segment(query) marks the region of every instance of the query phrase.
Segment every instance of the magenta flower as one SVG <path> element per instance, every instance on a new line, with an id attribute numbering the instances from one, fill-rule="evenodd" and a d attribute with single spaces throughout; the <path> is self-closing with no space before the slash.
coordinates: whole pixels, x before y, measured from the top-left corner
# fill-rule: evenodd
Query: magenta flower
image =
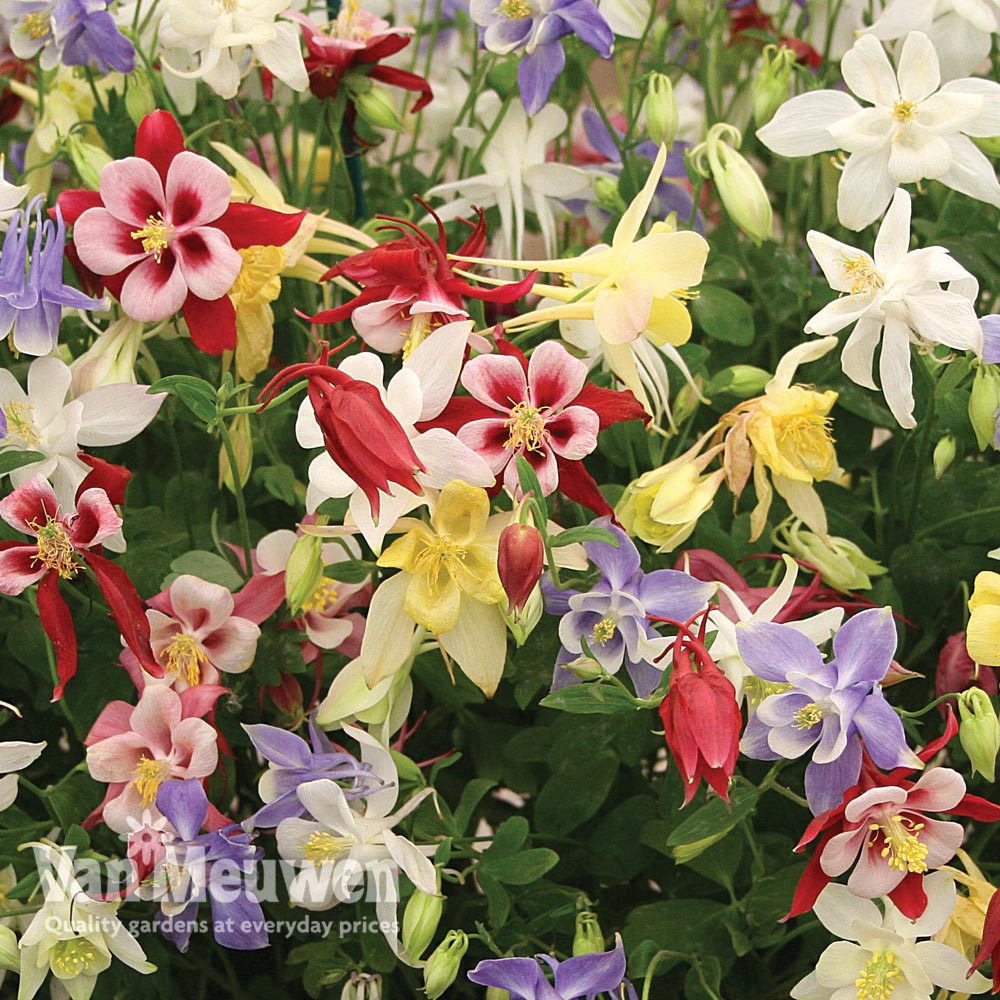
<path id="1" fill-rule="evenodd" d="M 846 884 L 856 896 L 871 898 L 889 895 L 910 872 L 922 874 L 948 862 L 962 844 L 964 827 L 959 823 L 930 819 L 926 812 L 948 813 L 965 797 L 966 785 L 961 775 L 950 768 L 935 768 L 925 774 L 908 789 L 897 785 L 877 786 L 864 792 L 847 805 L 844 812 L 844 830 L 833 837 L 821 851 L 820 864 L 824 874 L 836 878 L 858 861 Z"/>
<path id="2" fill-rule="evenodd" d="M 105 799 L 86 822 L 90 825 L 102 819 L 115 832 L 129 833 L 145 811 L 154 812 L 158 787 L 169 778 L 205 778 L 215 771 L 218 761 L 216 729 L 200 717 L 208 712 L 225 688 L 203 685 L 178 694 L 167 685 L 148 685 L 141 693 L 138 705 L 134 706 L 122 701 L 113 701 L 104 708 L 85 740 L 88 770 L 95 780 L 109 783 Z"/>
<path id="3" fill-rule="evenodd" d="M 592 408 L 573 404 L 584 388 L 588 371 L 585 363 L 572 357 L 558 342 L 546 341 L 534 350 L 525 370 L 517 357 L 497 354 L 481 355 L 466 364 L 461 381 L 474 399 L 499 415 L 470 421 L 457 432 L 459 440 L 480 454 L 498 478 L 502 470 L 504 486 L 514 495 L 519 485 L 515 456 L 523 455 L 534 468 L 545 496 L 556 490 L 560 478 L 557 460 L 578 461 L 596 449 L 600 418 Z"/>

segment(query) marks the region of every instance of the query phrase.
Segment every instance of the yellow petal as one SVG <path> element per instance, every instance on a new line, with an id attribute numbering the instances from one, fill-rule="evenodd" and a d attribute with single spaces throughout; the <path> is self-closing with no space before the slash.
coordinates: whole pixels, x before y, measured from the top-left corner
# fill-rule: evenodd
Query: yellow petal
<path id="1" fill-rule="evenodd" d="M 646 337 L 659 347 L 667 343 L 677 346 L 684 344 L 691 338 L 692 322 L 688 309 L 683 303 L 671 296 L 654 299 L 645 331 Z"/>
<path id="2" fill-rule="evenodd" d="M 689 231 L 652 233 L 628 248 L 624 255 L 622 270 L 641 275 L 649 284 L 655 296 L 661 297 L 678 290 L 693 287 L 701 282 L 709 248 L 708 243 L 699 234 Z"/>
<path id="3" fill-rule="evenodd" d="M 969 656 L 977 663 L 990 666 L 1000 666 L 1000 605 L 985 604 L 975 608 L 972 612 L 967 626 L 966 641 Z"/>
<path id="4" fill-rule="evenodd" d="M 460 480 L 454 480 L 446 485 L 440 495 L 432 517 L 433 526 L 440 536 L 445 536 L 455 545 L 467 545 L 473 543 L 484 529 L 489 517 L 490 502 L 485 489 L 471 486 Z"/>
<path id="5" fill-rule="evenodd" d="M 406 591 L 404 607 L 407 615 L 420 625 L 436 635 L 454 629 L 458 619 L 461 597 L 461 590 L 447 569 L 432 562 L 430 571 L 412 574 Z"/>
<path id="6" fill-rule="evenodd" d="M 486 606 L 468 598 L 463 598 L 461 612 L 455 628 L 439 637 L 440 644 L 456 662 L 469 679 L 488 697 L 493 697 L 501 678 L 506 658 L 506 629 L 499 606 Z"/>
<path id="7" fill-rule="evenodd" d="M 652 298 L 649 294 L 639 297 L 639 301 L 617 289 L 606 289 L 597 296 L 593 309 L 593 317 L 603 340 L 612 344 L 626 344 L 636 339 L 642 332 L 648 321 Z"/>
<path id="8" fill-rule="evenodd" d="M 648 177 L 643 187 L 633 200 L 617 225 L 612 242 L 613 247 L 618 248 L 633 242 L 648 211 L 657 187 L 662 177 L 667 155 L 667 147 L 660 145 Z"/>
<path id="9" fill-rule="evenodd" d="M 983 571 L 978 574 L 975 580 L 974 591 L 968 605 L 970 612 L 985 605 L 1000 605 L 1000 574 L 990 571 Z"/>

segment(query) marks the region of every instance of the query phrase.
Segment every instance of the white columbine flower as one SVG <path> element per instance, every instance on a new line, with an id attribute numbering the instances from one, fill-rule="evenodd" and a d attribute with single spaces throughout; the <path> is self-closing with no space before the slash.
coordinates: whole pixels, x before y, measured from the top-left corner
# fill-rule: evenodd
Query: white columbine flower
<path id="1" fill-rule="evenodd" d="M 35 743 L 20 741 L 0 742 L 0 772 L 4 775 L 0 780 L 0 812 L 8 808 L 16 799 L 18 787 L 18 776 L 15 772 L 22 770 L 37 759 L 46 746 L 46 742 Z M 21 715 L 13 706 L 0 702 L 5 707 Z"/>
<path id="2" fill-rule="evenodd" d="M 879 40 L 864 34 L 842 60 L 842 74 L 849 89 L 872 107 L 864 107 L 843 91 L 821 90 L 799 95 L 781 106 L 772 121 L 756 133 L 766 146 L 782 156 L 807 156 L 840 148 L 850 154 L 844 166 L 838 192 L 838 215 L 843 226 L 861 231 L 884 213 L 898 185 L 933 179 L 968 196 L 1000 207 L 1000 185 L 990 162 L 968 137 L 1000 136 L 1000 84 L 984 79 L 960 79 L 941 85 L 938 55 L 927 35 L 912 31 L 904 41 L 895 73 Z"/>
<path id="3" fill-rule="evenodd" d="M 783 35 L 800 38 L 822 54 L 833 60 L 839 60 L 854 42 L 856 35 L 864 29 L 864 16 L 869 4 L 868 0 L 813 0 L 805 10 L 797 3 L 788 3 L 784 0 L 759 0 L 758 7 L 764 13 L 773 18 L 784 15 L 780 23 Z M 902 2 L 912 4 L 912 0 L 902 0 Z M 881 1 L 876 0 L 876 10 Z"/>
<path id="4" fill-rule="evenodd" d="M 879 368 L 882 390 L 890 409 L 902 427 L 914 427 L 910 342 L 926 347 L 939 343 L 958 351 L 972 350 L 981 355 L 983 334 L 973 306 L 979 283 L 943 247 L 935 246 L 909 252 L 911 201 L 907 191 L 898 188 L 875 241 L 874 257 L 816 231 L 808 232 L 807 241 L 831 287 L 842 294 L 809 320 L 804 331 L 827 336 L 856 323 L 842 350 L 841 362 L 844 373 L 857 384 L 877 390 L 871 376 L 875 350 L 881 339 Z M 947 291 L 940 286 L 949 282 Z"/>
<path id="5" fill-rule="evenodd" d="M 813 911 L 826 928 L 841 939 L 823 951 L 815 970 L 791 989 L 792 1000 L 854 1000 L 929 1000 L 936 987 L 964 994 L 979 994 L 988 991 L 991 982 L 977 972 L 967 979 L 968 959 L 955 949 L 938 942 L 916 940 L 932 936 L 943 927 L 955 907 L 956 887 L 947 871 L 935 871 L 922 880 L 929 901 L 923 915 L 914 921 L 901 914 L 889 899 L 883 899 L 884 915 L 873 901 L 855 896 L 846 886 L 831 883 L 821 892 Z"/>

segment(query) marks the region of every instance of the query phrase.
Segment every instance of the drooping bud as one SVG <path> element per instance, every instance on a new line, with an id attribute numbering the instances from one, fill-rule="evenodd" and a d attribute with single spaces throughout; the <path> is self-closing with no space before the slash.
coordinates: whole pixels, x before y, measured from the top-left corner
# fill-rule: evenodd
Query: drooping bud
<path id="1" fill-rule="evenodd" d="M 296 676 L 290 673 L 282 672 L 280 684 L 273 686 L 264 686 L 263 690 L 265 694 L 281 712 L 296 719 L 304 718 L 302 687 Z"/>
<path id="2" fill-rule="evenodd" d="M 679 110 L 670 78 L 665 74 L 658 72 L 650 73 L 644 107 L 647 133 L 654 143 L 668 147 L 672 146 L 676 138 L 679 125 Z"/>
<path id="3" fill-rule="evenodd" d="M 968 756 L 974 772 L 981 773 L 990 783 L 995 780 L 996 757 L 1000 749 L 1000 723 L 989 696 L 978 687 L 967 689 L 958 699 L 959 714 L 961 719 L 959 733 L 960 743 Z"/>
<path id="4" fill-rule="evenodd" d="M 419 961 L 434 937 L 443 911 L 444 899 L 439 895 L 431 895 L 417 889 L 409 899 L 403 916 L 401 940 L 404 948 L 412 961 Z M 440 879 L 438 879 L 438 891 L 440 891 Z"/>
<path id="5" fill-rule="evenodd" d="M 606 671 L 598 661 L 588 656 L 582 656 L 561 665 L 561 668 L 571 671 L 576 677 L 583 681 L 595 680 L 606 675 Z"/>
<path id="6" fill-rule="evenodd" d="M 975 433 L 980 452 L 990 445 L 997 446 L 997 414 L 1000 409 L 1000 369 L 995 365 L 982 364 L 977 367 L 969 403 L 969 419 Z"/>
<path id="7" fill-rule="evenodd" d="M 253 445 L 250 415 L 245 413 L 234 416 L 228 429 L 241 486 L 245 486 L 249 478 L 253 463 Z M 224 486 L 235 494 L 234 482 L 227 449 L 222 445 L 219 455 L 219 484 Z"/>
<path id="8" fill-rule="evenodd" d="M 424 990 L 429 1000 L 436 1000 L 454 983 L 460 969 L 461 962 L 468 948 L 468 938 L 465 932 L 458 930 L 450 930 L 442 942 L 429 957 L 424 968 Z"/>
<path id="9" fill-rule="evenodd" d="M 145 325 L 128 317 L 123 317 L 112 323 L 99 335 L 90 348 L 70 364 L 73 397 L 77 398 L 85 392 L 100 386 L 123 383 L 136 383 L 135 367 Z"/>
<path id="10" fill-rule="evenodd" d="M 866 555 L 856 543 L 838 536 L 828 536 L 825 540 L 818 535 L 805 529 L 802 522 L 796 518 L 791 518 L 777 526 L 772 534 L 778 547 L 819 570 L 823 582 L 834 589 L 843 592 L 870 589 L 872 585 L 870 577 L 887 573 L 886 568 Z"/>
<path id="11" fill-rule="evenodd" d="M 533 525 L 519 522 L 506 526 L 500 536 L 498 550 L 498 572 L 502 586 L 509 599 L 509 608 L 516 617 L 523 609 L 542 573 L 544 566 L 544 545 L 538 529 Z"/>
<path id="12" fill-rule="evenodd" d="M 385 89 L 375 85 L 362 91 L 357 91 L 352 94 L 353 102 L 360 117 L 374 127 L 395 131 L 402 131 L 403 125 L 391 96 Z"/>
<path id="13" fill-rule="evenodd" d="M 7 971 L 20 972 L 20 953 L 16 936 L 13 930 L 5 925 L 0 925 L 0 968 Z"/>
<path id="14" fill-rule="evenodd" d="M 575 956 L 605 952 L 604 936 L 599 924 L 596 914 L 588 910 L 584 910 L 577 913 L 575 933 L 572 946 L 572 954 Z"/>
<path id="15" fill-rule="evenodd" d="M 771 44 L 764 47 L 762 55 L 762 65 L 754 79 L 751 92 L 754 121 L 761 128 L 769 122 L 777 110 L 788 99 L 792 69 L 796 61 L 796 53 L 785 45 L 779 46 Z"/>
<path id="16" fill-rule="evenodd" d="M 721 370 L 714 376 L 705 388 L 706 395 L 711 398 L 718 394 L 732 395 L 742 399 L 747 399 L 761 394 L 773 375 L 763 369 L 743 364 L 737 364 Z"/>
<path id="17" fill-rule="evenodd" d="M 610 177 L 597 177 L 594 182 L 594 190 L 597 201 L 600 207 L 608 211 L 624 214 L 627 206 L 620 193 L 617 181 Z"/>
<path id="18" fill-rule="evenodd" d="M 145 117 L 157 109 L 156 100 L 148 74 L 142 68 L 138 67 L 127 77 L 127 89 L 124 98 L 126 110 L 134 125 L 138 128 Z"/>
<path id="19" fill-rule="evenodd" d="M 104 149 L 84 141 L 75 133 L 71 133 L 63 139 L 63 144 L 84 184 L 93 191 L 100 188 L 100 176 L 103 168 L 114 159 Z"/>
<path id="20" fill-rule="evenodd" d="M 342 989 L 340 1000 L 381 1000 L 382 993 L 381 986 L 382 982 L 380 974 L 374 973 L 366 973 L 352 972 L 349 979 Z"/>
<path id="21" fill-rule="evenodd" d="M 936 479 L 940 479 L 952 463 L 956 455 L 957 445 L 955 437 L 949 434 L 939 440 L 934 449 L 932 459 Z"/>
<path id="22" fill-rule="evenodd" d="M 321 584 L 323 576 L 322 538 L 314 535 L 304 534 L 297 539 L 290 554 L 285 573 L 285 589 L 287 602 L 293 614 L 297 614 L 309 600 Z"/>

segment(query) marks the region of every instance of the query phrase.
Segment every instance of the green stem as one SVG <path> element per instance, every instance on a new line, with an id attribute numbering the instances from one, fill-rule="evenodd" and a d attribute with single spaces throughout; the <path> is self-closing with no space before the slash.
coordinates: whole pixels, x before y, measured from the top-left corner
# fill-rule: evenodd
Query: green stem
<path id="1" fill-rule="evenodd" d="M 228 429 L 223 421 L 219 421 L 218 426 L 228 460 L 234 495 L 236 500 L 241 542 L 244 553 L 244 567 L 243 574 L 247 579 L 252 573 L 252 559 L 249 526 L 242 484 L 238 465 L 231 437 Z"/>
<path id="2" fill-rule="evenodd" d="M 281 404 L 290 399 L 307 387 L 307 383 L 303 381 L 298 383 L 276 396 L 265 407 L 269 410 Z M 257 403 L 241 406 L 220 408 L 217 412 L 219 417 L 224 417 L 261 412 L 261 405 Z"/>

